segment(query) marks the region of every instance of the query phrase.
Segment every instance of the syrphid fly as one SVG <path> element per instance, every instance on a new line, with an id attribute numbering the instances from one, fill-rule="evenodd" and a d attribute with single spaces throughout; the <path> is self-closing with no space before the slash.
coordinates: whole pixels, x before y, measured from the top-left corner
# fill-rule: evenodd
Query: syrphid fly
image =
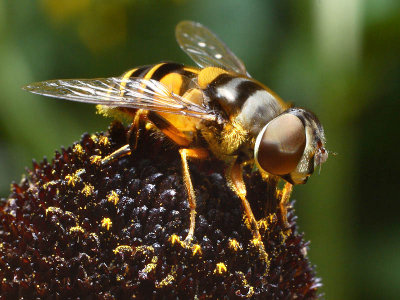
<path id="1" fill-rule="evenodd" d="M 139 67 L 128 71 L 121 76 L 108 78 L 52 80 L 27 85 L 24 89 L 37 94 L 74 101 L 97 104 L 102 114 L 111 115 L 115 110 L 132 118 L 131 133 L 137 138 L 141 121 L 146 122 L 164 134 L 178 146 L 182 161 L 183 179 L 187 192 L 190 209 L 190 228 L 184 243 L 190 246 L 195 230 L 196 198 L 190 175 L 188 159 L 205 159 L 211 155 L 225 163 L 227 184 L 240 197 L 255 239 L 261 241 L 257 223 L 246 197 L 246 189 L 242 173 L 244 164 L 253 164 L 265 179 L 271 176 L 278 176 L 287 182 L 284 189 L 286 199 L 293 185 L 305 183 L 316 167 L 326 161 L 329 152 L 325 149 L 324 130 L 317 117 L 306 109 L 293 107 L 284 102 L 271 90 L 250 76 L 241 60 L 213 33 L 201 24 L 189 21 L 182 21 L 176 26 L 176 39 L 181 48 L 191 57 L 198 67 L 192 67 L 177 63 L 166 62 Z M 103 164 L 135 150 L 137 143 L 130 143 L 103 159 Z M 261 242 L 260 250 L 265 253 L 264 247 Z"/>

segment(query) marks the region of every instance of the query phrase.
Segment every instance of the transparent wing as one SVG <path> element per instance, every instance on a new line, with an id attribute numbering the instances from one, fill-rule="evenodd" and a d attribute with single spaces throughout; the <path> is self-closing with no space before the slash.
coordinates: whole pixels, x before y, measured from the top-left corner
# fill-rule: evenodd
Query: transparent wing
<path id="1" fill-rule="evenodd" d="M 164 85 L 156 80 L 139 78 L 132 78 L 126 79 L 115 77 L 109 78 L 83 79 L 50 80 L 26 85 L 23 89 L 36 94 L 73 101 L 97 104 L 113 107 L 124 107 L 157 111 L 185 115 L 212 121 L 216 120 L 215 115 L 204 106 L 193 103 L 186 99 L 172 92 Z"/>
<path id="2" fill-rule="evenodd" d="M 181 21 L 176 27 L 176 38 L 178 43 L 183 50 L 185 52 L 191 57 L 196 64 L 203 68 L 205 67 L 212 66 L 220 67 L 229 71 L 233 71 L 237 73 L 249 76 L 243 63 L 215 34 L 201 24 L 193 21 Z"/>

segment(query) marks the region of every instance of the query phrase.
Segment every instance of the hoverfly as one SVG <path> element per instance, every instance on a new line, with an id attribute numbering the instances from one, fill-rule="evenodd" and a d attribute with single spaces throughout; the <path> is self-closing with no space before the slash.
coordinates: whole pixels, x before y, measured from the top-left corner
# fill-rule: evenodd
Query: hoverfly
<path id="1" fill-rule="evenodd" d="M 243 63 L 215 34 L 199 23 L 188 21 L 181 21 L 176 28 L 176 39 L 183 51 L 190 56 L 199 68 L 168 62 L 145 66 L 133 69 L 118 77 L 91 79 L 52 80 L 30 84 L 23 88 L 33 93 L 57 98 L 88 103 L 98 104 L 101 111 L 107 114 L 115 110 L 124 113 L 132 119 L 131 134 L 138 136 L 140 120 L 148 122 L 179 146 L 179 152 L 181 156 L 184 184 L 186 188 L 190 210 L 190 228 L 185 241 L 186 245 L 190 245 L 195 231 L 196 199 L 189 171 L 188 159 L 205 159 L 211 154 L 226 163 L 226 179 L 229 186 L 241 199 L 245 213 L 251 225 L 254 238 L 261 239 L 256 220 L 246 197 L 246 188 L 243 180 L 242 169 L 244 163 L 250 163 L 256 166 L 264 178 L 270 175 L 281 177 L 287 182 L 285 186 L 290 194 L 291 184 L 304 184 L 316 167 L 326 161 L 328 153 L 325 147 L 324 130 L 316 116 L 305 109 L 291 107 L 264 85 L 250 77 Z M 103 163 L 134 151 L 137 143 L 130 143 L 103 159 Z"/>

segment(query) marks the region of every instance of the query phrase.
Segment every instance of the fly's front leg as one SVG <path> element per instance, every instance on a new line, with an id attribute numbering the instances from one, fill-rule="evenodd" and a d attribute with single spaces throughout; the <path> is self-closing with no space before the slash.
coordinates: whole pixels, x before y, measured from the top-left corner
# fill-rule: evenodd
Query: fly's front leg
<path id="1" fill-rule="evenodd" d="M 133 121 L 128 133 L 128 138 L 130 146 L 132 151 L 134 151 L 137 149 L 140 132 L 140 121 L 146 118 L 148 111 L 141 109 L 139 109 L 136 113 Z"/>
<path id="2" fill-rule="evenodd" d="M 115 159 L 128 155 L 137 148 L 138 141 L 139 137 L 140 127 L 140 121 L 146 116 L 147 112 L 146 110 L 140 109 L 136 112 L 136 113 L 130 128 L 128 132 L 128 140 L 132 140 L 130 139 L 133 138 L 133 143 L 129 144 L 127 144 L 123 146 L 101 160 L 101 164 L 105 165 L 106 164 Z"/>
<path id="3" fill-rule="evenodd" d="M 195 227 L 196 205 L 196 200 L 194 191 L 190 175 L 188 163 L 188 158 L 192 158 L 203 159 L 208 157 L 208 151 L 203 148 L 199 148 L 195 149 L 180 149 L 179 152 L 180 153 L 182 162 L 183 178 L 184 183 L 188 197 L 190 212 L 190 223 L 189 232 L 187 236 L 183 242 L 188 246 L 190 245 L 193 238 Z"/>
<path id="4" fill-rule="evenodd" d="M 282 215 L 282 219 L 283 223 L 286 228 L 289 228 L 290 226 L 287 219 L 287 209 L 289 204 L 289 200 L 293 187 L 292 183 L 286 182 L 283 189 L 281 194 L 281 198 L 279 203 L 279 207 Z"/>
<path id="5" fill-rule="evenodd" d="M 267 265 L 267 270 L 269 265 L 268 255 L 266 251 L 258 228 L 257 221 L 255 218 L 250 205 L 246 197 L 247 193 L 245 184 L 243 178 L 243 172 L 242 167 L 239 163 L 235 161 L 227 170 L 226 176 L 228 184 L 233 191 L 238 195 L 241 200 L 247 219 L 248 220 L 253 237 L 253 244 L 258 247 L 261 256 Z"/>

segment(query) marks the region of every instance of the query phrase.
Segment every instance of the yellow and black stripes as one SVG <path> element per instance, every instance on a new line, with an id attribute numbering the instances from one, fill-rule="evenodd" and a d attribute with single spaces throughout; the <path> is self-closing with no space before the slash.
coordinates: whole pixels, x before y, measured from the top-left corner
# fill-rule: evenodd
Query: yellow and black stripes
<path id="1" fill-rule="evenodd" d="M 127 79 L 130 78 L 139 78 L 156 80 L 162 83 L 173 92 L 181 96 L 187 91 L 192 80 L 192 79 L 196 77 L 200 69 L 190 67 L 186 67 L 182 64 L 170 62 L 165 62 L 154 65 L 148 65 L 133 69 L 123 74 L 123 78 Z"/>
<path id="2" fill-rule="evenodd" d="M 191 142 L 187 137 L 187 136 L 174 126 L 174 125 L 159 114 L 153 111 L 149 111 L 147 115 L 147 118 L 162 132 L 178 145 L 183 147 L 187 147 L 189 146 Z"/>

